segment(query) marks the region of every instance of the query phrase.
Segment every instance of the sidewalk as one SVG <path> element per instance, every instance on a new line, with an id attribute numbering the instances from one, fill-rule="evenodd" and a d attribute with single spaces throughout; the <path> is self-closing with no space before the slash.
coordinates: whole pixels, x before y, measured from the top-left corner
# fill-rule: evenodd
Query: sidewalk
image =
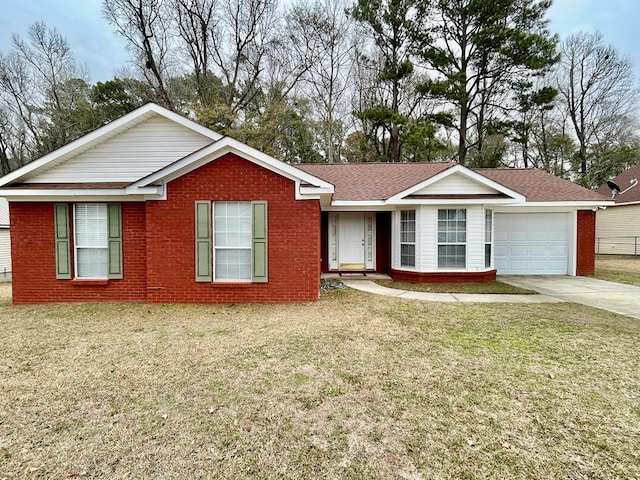
<path id="1" fill-rule="evenodd" d="M 351 280 L 340 278 L 343 283 L 350 288 L 370 293 L 408 299 L 436 302 L 460 303 L 464 302 L 487 303 L 555 303 L 566 301 L 555 297 L 543 294 L 471 294 L 437 293 L 421 292 L 401 290 L 385 287 L 368 280 Z"/>

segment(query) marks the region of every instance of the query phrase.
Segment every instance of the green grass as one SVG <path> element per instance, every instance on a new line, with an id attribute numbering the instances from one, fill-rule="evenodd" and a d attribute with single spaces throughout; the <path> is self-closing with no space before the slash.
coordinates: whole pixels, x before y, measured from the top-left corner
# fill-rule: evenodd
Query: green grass
<path id="1" fill-rule="evenodd" d="M 376 280 L 375 283 L 385 287 L 403 290 L 434 293 L 480 294 L 536 294 L 536 292 L 496 281 L 488 282 L 454 283 L 438 283 L 434 284 L 426 283 L 415 283 L 384 280 Z"/>
<path id="2" fill-rule="evenodd" d="M 593 479 L 640 478 L 640 359 L 640 323 L 632 319 L 573 304 L 456 304 L 422 303 L 346 290 L 324 294 L 318 303 L 278 306 L 259 305 L 235 307 L 121 304 L 54 305 L 14 308 L 3 302 L 0 309 L 0 478 L 46 478 L 395 479 Z"/>
<path id="3" fill-rule="evenodd" d="M 640 256 L 604 255 L 600 255 L 596 257 L 596 267 L 593 277 L 598 279 L 633 285 L 640 286 Z"/>

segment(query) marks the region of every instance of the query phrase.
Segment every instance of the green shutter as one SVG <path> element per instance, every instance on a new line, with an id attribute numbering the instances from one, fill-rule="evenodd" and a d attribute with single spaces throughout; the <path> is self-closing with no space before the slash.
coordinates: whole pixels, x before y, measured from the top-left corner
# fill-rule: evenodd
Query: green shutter
<path id="1" fill-rule="evenodd" d="M 252 206 L 253 208 L 253 273 L 252 278 L 253 282 L 267 282 L 268 276 L 268 260 L 267 237 L 267 226 L 268 222 L 267 207 L 267 202 L 253 202 Z"/>
<path id="2" fill-rule="evenodd" d="M 196 282 L 212 282 L 212 236 L 211 225 L 212 221 L 211 208 L 211 201 L 195 201 L 195 256 Z"/>
<path id="3" fill-rule="evenodd" d="M 54 204 L 55 238 L 56 272 L 56 279 L 71 279 L 70 250 L 69 213 L 68 204 Z"/>
<path id="4" fill-rule="evenodd" d="M 108 270 L 108 279 L 123 279 L 123 273 L 122 238 L 122 216 L 120 203 L 107 203 L 108 217 L 108 257 L 109 261 Z"/>

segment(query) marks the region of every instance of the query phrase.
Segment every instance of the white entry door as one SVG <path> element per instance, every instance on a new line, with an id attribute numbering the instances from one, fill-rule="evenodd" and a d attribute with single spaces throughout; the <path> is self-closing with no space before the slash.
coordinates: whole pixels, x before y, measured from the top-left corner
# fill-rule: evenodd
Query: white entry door
<path id="1" fill-rule="evenodd" d="M 334 270 L 369 270 L 375 268 L 374 228 L 375 216 L 371 213 L 349 212 L 330 214 L 329 241 L 330 268 Z"/>

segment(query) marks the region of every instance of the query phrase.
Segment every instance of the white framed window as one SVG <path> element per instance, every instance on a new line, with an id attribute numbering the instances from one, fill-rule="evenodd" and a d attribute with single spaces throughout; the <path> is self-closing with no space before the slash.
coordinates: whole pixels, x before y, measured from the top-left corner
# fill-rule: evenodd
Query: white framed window
<path id="1" fill-rule="evenodd" d="M 213 202 L 214 261 L 214 280 L 219 281 L 241 281 L 250 282 L 252 278 L 252 202 Z"/>
<path id="2" fill-rule="evenodd" d="M 195 282 L 243 282 L 266 283 L 268 279 L 268 250 L 267 240 L 268 218 L 266 201 L 220 201 L 200 200 L 195 202 Z"/>
<path id="3" fill-rule="evenodd" d="M 89 203 L 87 204 L 74 204 L 75 262 L 76 278 L 85 279 L 108 279 L 109 271 L 108 215 L 107 204 Z"/>
<path id="4" fill-rule="evenodd" d="M 438 268 L 466 268 L 466 209 L 438 209 Z"/>
<path id="5" fill-rule="evenodd" d="M 400 262 L 401 266 L 415 267 L 416 260 L 415 256 L 416 248 L 416 210 L 401 210 L 400 215 Z"/>
<path id="6" fill-rule="evenodd" d="M 491 267 L 492 246 L 493 240 L 493 233 L 492 229 L 493 221 L 493 210 L 485 210 L 485 247 L 484 251 L 485 261 L 485 267 L 487 268 Z"/>

